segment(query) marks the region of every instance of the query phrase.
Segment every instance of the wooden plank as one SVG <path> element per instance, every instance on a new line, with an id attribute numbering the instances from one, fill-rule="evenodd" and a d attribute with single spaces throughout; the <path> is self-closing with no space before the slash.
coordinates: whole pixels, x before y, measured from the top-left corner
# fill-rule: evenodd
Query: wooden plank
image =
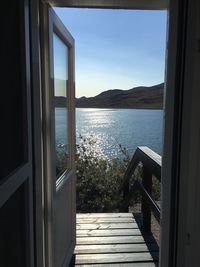
<path id="1" fill-rule="evenodd" d="M 149 148 L 145 146 L 141 146 L 137 148 L 136 152 L 138 155 L 139 160 L 141 161 L 146 168 L 148 168 L 151 173 L 155 175 L 156 178 L 160 181 L 161 181 L 161 173 L 162 161 L 162 157 L 158 154 Z"/>
<path id="2" fill-rule="evenodd" d="M 84 224 L 80 224 L 78 222 L 76 226 L 77 230 L 82 230 L 97 229 L 137 229 L 138 227 L 138 225 L 134 222 L 130 223 L 106 223 L 88 224 L 90 223 Z"/>
<path id="3" fill-rule="evenodd" d="M 137 150 L 139 149 L 136 149 L 135 153 L 134 153 L 132 158 L 126 169 L 122 182 L 122 183 L 119 189 L 119 194 L 121 194 L 121 193 L 124 189 L 125 187 L 126 189 L 128 185 L 129 187 L 129 180 L 131 176 L 135 170 L 135 169 L 137 166 L 139 162 L 139 160 L 137 156 Z"/>
<path id="4" fill-rule="evenodd" d="M 124 217 L 127 218 L 131 218 L 129 217 L 133 218 L 133 214 L 131 213 L 125 212 L 127 213 L 78 213 L 77 215 L 77 219 L 82 218 L 120 218 Z"/>
<path id="5" fill-rule="evenodd" d="M 127 267 L 156 267 L 154 261 L 157 261 L 159 253 L 158 249 L 159 249 L 153 238 L 149 236 L 144 239 L 132 214 L 130 213 L 110 214 L 107 215 L 98 213 L 100 214 L 82 214 L 81 216 L 77 216 L 77 244 L 75 250 L 75 267 L 109 267 L 118 267 L 122 266 Z"/>
<path id="6" fill-rule="evenodd" d="M 77 240 L 77 245 L 98 244 L 120 244 L 141 243 L 145 243 L 144 239 L 142 236 L 109 236 L 107 237 L 77 237 L 76 242 Z M 147 237 L 146 239 L 145 237 L 146 242 L 151 243 L 155 242 L 153 241 L 155 240 L 151 237 Z"/>
<path id="7" fill-rule="evenodd" d="M 126 218 L 120 217 L 122 218 L 86 218 L 88 219 L 84 218 L 85 219 L 81 218 L 78 218 L 77 221 L 78 224 L 83 223 L 91 223 L 89 224 L 96 223 L 110 223 L 108 222 L 115 223 L 128 223 L 135 222 L 135 220 L 134 219 L 130 217 L 131 218 Z"/>
<path id="8" fill-rule="evenodd" d="M 150 204 L 145 201 L 146 200 L 145 195 L 144 197 L 142 193 L 141 209 L 142 215 L 142 225 L 146 232 L 150 232 L 151 230 L 151 210 L 149 205 Z M 148 194 L 148 195 L 152 201 L 154 200 L 151 198 L 152 190 L 152 175 L 148 168 L 145 167 L 147 166 L 143 166 L 142 179 L 142 184 L 141 182 L 142 187 Z"/>
<path id="9" fill-rule="evenodd" d="M 138 147 L 140 151 L 141 151 L 153 161 L 151 162 L 155 162 L 160 168 L 162 165 L 162 159 L 161 155 L 160 155 L 148 147 L 146 146 L 140 146 Z"/>
<path id="10" fill-rule="evenodd" d="M 136 252 L 134 253 L 126 253 L 98 254 L 90 254 L 76 255 L 76 264 L 86 264 L 105 263 L 114 263 L 135 262 L 154 261 L 150 253 L 146 252 L 142 252 L 140 253 Z M 157 253 L 153 253 L 155 254 L 154 257 L 157 258 Z"/>
<path id="11" fill-rule="evenodd" d="M 152 262 L 146 262 L 144 263 L 139 262 L 135 263 L 121 263 L 105 264 L 106 263 L 102 264 L 87 264 L 79 265 L 75 265 L 75 267 L 157 267 L 158 265 Z"/>
<path id="12" fill-rule="evenodd" d="M 99 230 L 77 230 L 77 237 L 82 236 L 95 236 L 99 237 L 104 236 L 104 237 L 109 236 L 122 236 L 141 235 L 141 233 L 139 229 L 111 229 L 101 230 L 97 229 Z"/>
<path id="13" fill-rule="evenodd" d="M 75 249 L 75 254 L 86 254 L 105 253 L 115 253 L 134 252 L 143 252 L 154 251 L 158 251 L 158 247 L 156 243 L 149 244 L 149 248 L 146 244 L 142 243 L 144 244 L 121 244 L 103 245 L 77 245 Z"/>
<path id="14" fill-rule="evenodd" d="M 137 180 L 134 182 L 138 184 L 137 185 L 140 191 L 143 198 L 143 202 L 145 202 L 147 207 L 148 207 L 149 211 L 153 211 L 152 212 L 158 223 L 160 223 L 160 209 L 158 205 L 156 203 L 152 198 L 152 197 L 142 184 Z M 149 219 L 148 217 L 149 223 L 148 221 L 147 225 L 148 223 L 150 228 L 151 219 L 150 217 L 151 212 L 149 214 Z M 147 231 L 151 229 L 146 229 L 149 227 L 145 228 L 146 232 Z M 144 213 L 143 216 L 144 218 Z"/>

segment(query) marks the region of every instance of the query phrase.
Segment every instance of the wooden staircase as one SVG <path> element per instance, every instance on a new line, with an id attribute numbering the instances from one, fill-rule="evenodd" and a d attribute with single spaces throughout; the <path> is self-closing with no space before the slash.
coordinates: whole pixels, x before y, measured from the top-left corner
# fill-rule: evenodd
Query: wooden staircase
<path id="1" fill-rule="evenodd" d="M 89 214 L 77 214 L 77 243 L 74 254 L 75 254 L 75 266 L 80 267 L 92 267 L 121 266 L 153 267 L 157 266 L 159 250 L 157 243 L 151 234 L 143 236 L 132 213 L 93 213 Z"/>
<path id="2" fill-rule="evenodd" d="M 138 147 L 132 158 L 123 178 L 123 182 L 118 193 L 123 194 L 124 198 L 119 209 L 123 212 L 118 213 L 97 213 L 77 214 L 77 243 L 74 254 L 72 266 L 81 267 L 117 267 L 121 266 L 144 267 L 153 267 L 158 266 L 159 252 L 159 248 L 151 232 L 151 213 L 159 223 L 160 221 L 160 207 L 152 197 L 152 176 L 156 177 L 160 183 L 161 179 L 161 156 L 157 154 L 147 147 Z M 128 210 L 129 203 L 137 190 L 141 195 L 141 220 L 139 224 L 136 216 L 131 213 L 124 212 Z M 134 184 L 130 185 L 130 180 L 138 165 L 142 166 L 143 174 L 135 180 Z"/>

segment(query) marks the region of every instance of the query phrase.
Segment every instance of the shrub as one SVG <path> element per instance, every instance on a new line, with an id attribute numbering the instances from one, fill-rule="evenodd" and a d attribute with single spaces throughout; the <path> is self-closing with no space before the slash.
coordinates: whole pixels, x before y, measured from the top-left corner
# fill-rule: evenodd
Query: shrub
<path id="1" fill-rule="evenodd" d="M 120 196 L 119 191 L 125 171 L 130 161 L 130 157 L 126 149 L 120 145 L 115 149 L 119 149 L 120 153 L 119 152 L 120 157 L 114 158 L 110 160 L 98 154 L 94 148 L 96 142 L 93 136 L 86 137 L 80 136 L 79 146 L 77 145 L 76 161 L 77 191 L 77 212 L 117 212 L 119 209 L 123 199 L 122 193 Z M 153 177 L 153 198 L 158 201 L 160 197 L 160 185 L 155 177 Z M 130 187 L 133 185 L 136 178 L 141 180 L 142 172 L 142 165 L 139 165 L 136 169 L 130 180 Z M 57 163 L 57 169 L 58 173 L 64 170 L 66 157 L 60 156 Z M 141 201 L 141 195 L 136 191 L 130 203 L 130 207 Z"/>
<path id="2" fill-rule="evenodd" d="M 122 200 L 122 196 L 119 195 L 119 188 L 121 184 L 123 176 L 129 161 L 129 157 L 127 151 L 119 145 L 122 157 L 120 158 L 115 158 L 110 160 L 104 157 L 98 155 L 93 148 L 95 143 L 95 140 L 93 136 L 87 137 L 80 136 L 80 142 L 77 148 L 76 162 L 77 174 L 77 210 L 80 212 L 109 212 L 117 211 Z"/>

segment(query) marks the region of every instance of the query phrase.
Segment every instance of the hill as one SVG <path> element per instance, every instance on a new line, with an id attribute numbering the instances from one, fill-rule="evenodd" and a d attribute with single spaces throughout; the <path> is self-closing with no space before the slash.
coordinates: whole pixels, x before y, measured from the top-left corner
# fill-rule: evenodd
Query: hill
<path id="1" fill-rule="evenodd" d="M 103 108 L 138 108 L 143 109 L 141 108 L 156 109 L 163 109 L 163 95 L 164 83 L 149 87 L 140 86 L 142 87 L 136 87 L 129 90 L 124 90 L 116 89 L 105 91 L 94 97 L 83 97 L 76 99 L 76 107 L 82 107 Z"/>
<path id="2" fill-rule="evenodd" d="M 142 86 L 138 87 L 127 90 L 114 89 L 105 91 L 96 96 L 92 97 L 86 97 L 76 98 L 75 103 L 76 107 L 83 108 L 125 108 L 148 109 L 163 109 L 163 95 L 164 83 L 149 87 Z M 62 106 L 66 101 L 64 97 L 55 97 L 55 103 L 57 107 Z"/>

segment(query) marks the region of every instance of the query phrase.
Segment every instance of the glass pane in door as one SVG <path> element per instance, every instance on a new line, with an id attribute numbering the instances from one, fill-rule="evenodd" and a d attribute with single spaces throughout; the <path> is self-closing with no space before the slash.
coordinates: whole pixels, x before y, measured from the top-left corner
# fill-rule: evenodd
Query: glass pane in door
<path id="1" fill-rule="evenodd" d="M 69 169 L 69 151 L 68 128 L 68 112 L 67 99 L 68 67 L 68 47 L 54 32 L 53 36 L 53 40 L 54 70 L 54 92 L 55 126 L 55 140 L 56 162 L 56 177 L 59 178 L 65 171 Z"/>

